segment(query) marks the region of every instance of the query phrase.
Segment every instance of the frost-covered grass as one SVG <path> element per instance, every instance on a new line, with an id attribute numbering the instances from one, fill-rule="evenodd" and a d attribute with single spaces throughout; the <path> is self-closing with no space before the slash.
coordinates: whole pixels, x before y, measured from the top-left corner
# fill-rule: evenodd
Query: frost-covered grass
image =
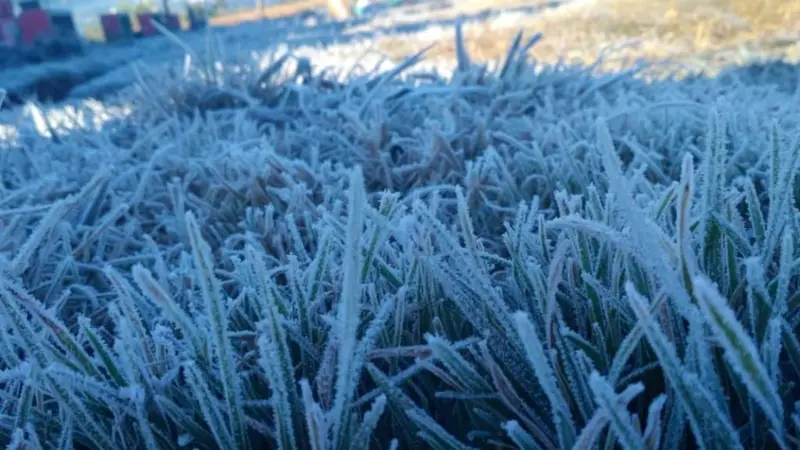
<path id="1" fill-rule="evenodd" d="M 11 448 L 239 449 L 478 448 L 566 449 L 607 448 L 792 448 L 800 436 L 800 342 L 798 170 L 800 166 L 797 71 L 789 67 L 780 86 L 752 72 L 647 84 L 628 72 L 593 76 L 591 68 L 537 66 L 526 58 L 526 40 L 519 39 L 495 71 L 483 70 L 460 51 L 457 71 L 449 79 L 415 67 L 416 57 L 389 72 L 346 75 L 315 70 L 314 60 L 279 59 L 265 68 L 240 62 L 213 65 L 208 54 L 193 58 L 187 72 L 150 73 L 118 97 L 120 113 L 97 131 L 92 110 L 67 133 L 38 116 L 50 137 L 23 128 L 0 153 L 0 440 Z"/>

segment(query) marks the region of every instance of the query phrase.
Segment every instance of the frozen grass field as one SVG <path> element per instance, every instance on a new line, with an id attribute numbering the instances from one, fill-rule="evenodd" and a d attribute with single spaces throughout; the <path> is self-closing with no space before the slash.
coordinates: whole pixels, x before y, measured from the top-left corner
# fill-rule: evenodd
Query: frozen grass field
<path id="1" fill-rule="evenodd" d="M 103 100 L 87 100 L 90 90 L 53 106 L 33 103 L 0 112 L 0 443 L 10 449 L 550 449 L 788 449 L 800 446 L 800 238 L 800 71 L 785 53 L 777 60 L 714 70 L 715 76 L 651 77 L 646 67 L 612 71 L 618 61 L 602 59 L 587 67 L 529 57 L 553 39 L 530 31 L 506 41 L 504 54 L 477 56 L 469 25 L 442 38 L 453 52 L 394 55 L 387 60 L 329 24 L 307 29 L 250 24 L 206 39 L 200 34 L 151 42 L 137 62 L 92 80 Z M 314 47 L 313 30 L 337 38 Z"/>

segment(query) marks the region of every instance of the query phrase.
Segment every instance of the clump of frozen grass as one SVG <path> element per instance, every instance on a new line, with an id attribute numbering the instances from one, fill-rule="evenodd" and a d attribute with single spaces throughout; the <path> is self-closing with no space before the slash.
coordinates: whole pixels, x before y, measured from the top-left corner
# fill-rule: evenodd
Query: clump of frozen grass
<path id="1" fill-rule="evenodd" d="M 321 450 L 355 448 L 612 448 L 791 448 L 799 437 L 800 327 L 797 178 L 800 161 L 800 131 L 775 89 L 704 80 L 647 85 L 628 73 L 592 77 L 588 68 L 536 67 L 524 58 L 528 43 L 519 37 L 495 72 L 477 66 L 458 44 L 457 71 L 448 79 L 414 72 L 416 57 L 389 73 L 368 73 L 339 84 L 337 75 L 281 70 L 288 57 L 254 71 L 228 71 L 228 65 L 200 63 L 174 79 L 143 74 L 138 86 L 122 95 L 133 110 L 102 132 L 76 129 L 54 141 L 30 138 L 0 154 L 3 185 L 0 206 L 0 440 L 10 448 L 268 448 Z"/>

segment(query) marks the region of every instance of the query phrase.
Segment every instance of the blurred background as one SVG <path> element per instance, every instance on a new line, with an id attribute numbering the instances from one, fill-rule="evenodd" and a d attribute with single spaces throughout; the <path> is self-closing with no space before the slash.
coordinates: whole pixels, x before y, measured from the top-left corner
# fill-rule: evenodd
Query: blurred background
<path id="1" fill-rule="evenodd" d="M 541 32 L 542 38 L 528 53 L 544 63 L 594 64 L 602 55 L 601 70 L 619 70 L 646 61 L 651 64 L 643 76 L 686 76 L 690 74 L 713 75 L 724 68 L 765 61 L 796 62 L 800 57 L 800 1 L 796 0 L 140 0 L 50 0 L 30 1 L 0 0 L 0 87 L 20 96 L 42 95 L 40 85 L 61 86 L 47 99 L 62 100 L 76 86 L 129 62 L 174 59 L 181 54 L 158 52 L 174 45 L 157 44 L 167 29 L 189 43 L 200 30 L 212 28 L 226 36 L 226 41 L 254 50 L 265 50 L 272 46 L 338 48 L 338 54 L 362 52 L 366 46 L 396 62 L 433 45 L 426 55 L 427 60 L 444 68 L 455 64 L 455 24 L 461 22 L 467 51 L 475 61 L 494 63 L 502 59 L 520 29 L 528 35 Z M 21 68 L 39 66 L 34 73 L 18 72 Z"/>

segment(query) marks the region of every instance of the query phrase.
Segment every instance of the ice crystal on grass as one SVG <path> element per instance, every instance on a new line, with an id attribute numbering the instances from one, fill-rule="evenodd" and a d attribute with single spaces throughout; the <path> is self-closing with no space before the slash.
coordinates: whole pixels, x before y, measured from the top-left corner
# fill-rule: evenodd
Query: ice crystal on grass
<path id="1" fill-rule="evenodd" d="M 193 50 L 181 74 L 140 67 L 137 84 L 116 98 L 129 112 L 98 129 L 48 119 L 50 140 L 20 128 L 17 143 L 0 152 L 0 439 L 7 448 L 84 448 L 341 450 L 351 448 L 519 448 L 526 449 L 663 448 L 787 448 L 800 442 L 800 373 L 797 179 L 798 155 L 796 112 L 771 87 L 710 79 L 642 81 L 629 72 L 603 75 L 571 66 L 535 67 L 526 51 L 540 39 L 519 34 L 495 73 L 479 66 L 457 42 L 458 69 L 450 79 L 425 70 L 417 54 L 388 73 L 334 74 L 286 52 L 263 64 L 228 61 L 212 39 L 204 52 Z M 43 107 L 41 116 L 58 115 L 58 107 Z"/>

